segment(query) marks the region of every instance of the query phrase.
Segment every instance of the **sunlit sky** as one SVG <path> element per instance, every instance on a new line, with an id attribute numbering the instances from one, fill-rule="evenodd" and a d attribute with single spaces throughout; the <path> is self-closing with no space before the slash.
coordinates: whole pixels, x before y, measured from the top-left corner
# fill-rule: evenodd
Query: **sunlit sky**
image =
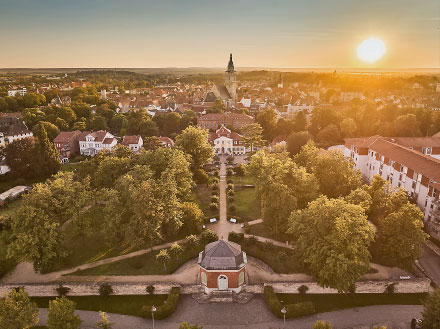
<path id="1" fill-rule="evenodd" d="M 0 0 L 0 67 L 222 67 L 226 65 L 229 53 L 233 53 L 236 66 L 241 67 L 310 68 L 353 68 L 372 67 L 395 68 L 440 68 L 440 0 L 301 0 L 76 0 Z M 382 40 L 386 46 L 387 51 L 384 57 L 373 63 L 362 62 L 356 55 L 356 49 L 362 41 L 372 37 Z"/>

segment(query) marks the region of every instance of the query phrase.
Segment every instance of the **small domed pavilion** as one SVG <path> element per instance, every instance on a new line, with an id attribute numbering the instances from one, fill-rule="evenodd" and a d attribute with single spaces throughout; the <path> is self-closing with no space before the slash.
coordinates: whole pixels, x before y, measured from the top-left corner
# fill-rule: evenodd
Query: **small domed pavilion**
<path id="1" fill-rule="evenodd" d="M 246 269 L 247 260 L 246 253 L 241 250 L 241 246 L 235 243 L 227 241 L 222 239 L 211 243 L 205 246 L 205 250 L 199 253 L 198 263 L 200 272 L 200 280 L 207 294 L 213 291 L 229 291 L 240 292 L 242 287 L 245 282 Z"/>

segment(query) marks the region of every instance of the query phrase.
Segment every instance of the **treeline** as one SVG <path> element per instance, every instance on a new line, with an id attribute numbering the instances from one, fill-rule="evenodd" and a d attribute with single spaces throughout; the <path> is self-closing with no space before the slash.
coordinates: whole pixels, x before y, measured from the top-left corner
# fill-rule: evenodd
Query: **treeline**
<path id="1" fill-rule="evenodd" d="M 370 185 L 363 185 L 359 171 L 353 171 L 352 164 L 338 151 L 321 152 L 312 142 L 308 142 L 295 157 L 291 158 L 287 153 L 268 153 L 264 150 L 257 152 L 252 158 L 246 169 L 255 179 L 258 197 L 261 203 L 261 211 L 264 224 L 274 237 L 287 232 L 293 242 L 295 256 L 320 285 L 337 289 L 342 292 L 353 291 L 354 285 L 362 275 L 369 272 L 371 259 L 385 265 L 410 269 L 415 261 L 420 256 L 422 246 L 427 236 L 423 230 L 423 214 L 419 208 L 409 200 L 407 193 L 401 189 L 395 191 L 379 176 L 375 177 Z"/>

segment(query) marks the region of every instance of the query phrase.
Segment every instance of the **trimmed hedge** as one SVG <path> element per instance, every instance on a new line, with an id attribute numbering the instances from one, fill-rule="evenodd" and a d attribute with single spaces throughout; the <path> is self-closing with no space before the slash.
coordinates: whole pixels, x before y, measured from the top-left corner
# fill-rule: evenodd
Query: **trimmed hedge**
<path id="1" fill-rule="evenodd" d="M 170 292 L 164 304 L 156 307 L 156 311 L 154 314 L 155 319 L 161 320 L 166 318 L 175 312 L 179 300 L 180 292 L 180 287 L 173 287 Z M 152 318 L 151 310 L 153 306 L 149 305 L 145 305 L 142 309 L 143 316 L 146 318 Z"/>
<path id="2" fill-rule="evenodd" d="M 315 313 L 315 308 L 313 302 L 305 302 L 293 304 L 282 305 L 274 291 L 272 286 L 264 286 L 264 295 L 269 308 L 274 315 L 280 318 L 283 318 L 283 314 L 281 310 L 284 306 L 286 309 L 286 318 L 295 318 L 303 316 L 311 315 Z"/>

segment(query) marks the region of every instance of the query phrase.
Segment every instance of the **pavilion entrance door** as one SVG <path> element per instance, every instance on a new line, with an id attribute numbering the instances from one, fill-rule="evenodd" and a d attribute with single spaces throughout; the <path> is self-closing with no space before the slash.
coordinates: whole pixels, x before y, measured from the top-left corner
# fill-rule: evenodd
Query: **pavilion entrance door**
<path id="1" fill-rule="evenodd" d="M 218 289 L 221 290 L 228 290 L 228 281 L 226 276 L 224 275 L 220 275 L 218 278 Z"/>

